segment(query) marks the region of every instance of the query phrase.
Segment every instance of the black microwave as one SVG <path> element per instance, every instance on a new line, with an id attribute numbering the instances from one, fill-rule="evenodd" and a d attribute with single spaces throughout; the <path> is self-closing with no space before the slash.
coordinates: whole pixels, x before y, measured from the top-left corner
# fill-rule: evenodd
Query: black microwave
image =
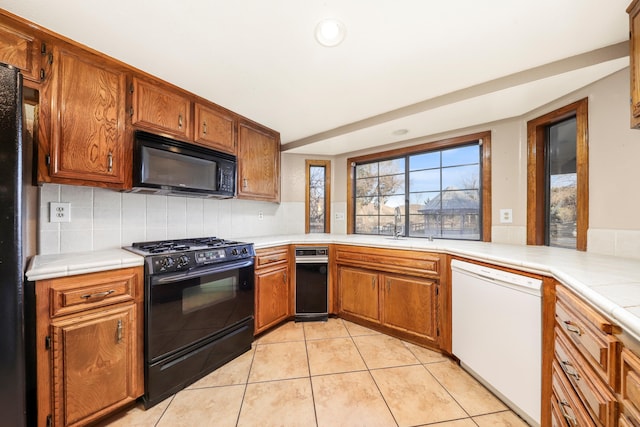
<path id="1" fill-rule="evenodd" d="M 149 194 L 171 195 L 210 198 L 231 198 L 235 196 L 236 188 L 236 175 L 237 159 L 233 155 L 142 131 L 135 131 L 134 136 L 133 169 L 133 187 L 130 191 Z"/>

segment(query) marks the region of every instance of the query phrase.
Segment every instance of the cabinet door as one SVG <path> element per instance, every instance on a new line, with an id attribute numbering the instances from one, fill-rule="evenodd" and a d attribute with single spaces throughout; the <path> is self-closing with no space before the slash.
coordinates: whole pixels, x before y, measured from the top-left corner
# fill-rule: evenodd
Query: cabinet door
<path id="1" fill-rule="evenodd" d="M 239 124 L 238 139 L 238 197 L 243 198 L 276 202 L 280 202 L 280 141 L 279 134 L 262 129 L 255 125 L 243 122 Z"/>
<path id="2" fill-rule="evenodd" d="M 135 78 L 133 82 L 132 117 L 132 124 L 139 127 L 144 127 L 162 133 L 167 133 L 183 139 L 191 139 L 191 133 L 190 100 L 186 97 L 165 87 Z"/>
<path id="3" fill-rule="evenodd" d="M 365 270 L 342 266 L 338 266 L 338 273 L 339 303 L 339 312 L 349 314 L 372 322 L 379 323 L 380 319 L 379 314 L 379 300 L 378 273 Z"/>
<path id="4" fill-rule="evenodd" d="M 48 106 L 50 117 L 50 141 L 49 176 L 51 181 L 58 182 L 124 188 L 125 173 L 130 170 L 124 166 L 125 152 L 125 117 L 126 73 L 119 69 L 111 68 L 105 63 L 88 56 L 55 47 L 53 51 L 52 75 L 47 84 L 47 91 L 50 102 Z"/>
<path id="5" fill-rule="evenodd" d="M 634 1 L 627 10 L 630 17 L 630 67 L 631 103 L 630 107 L 631 111 L 631 128 L 640 128 L 640 1 Z"/>
<path id="6" fill-rule="evenodd" d="M 256 334 L 263 331 L 285 319 L 289 316 L 289 300 L 288 265 L 283 265 L 276 268 L 256 272 L 256 281 L 255 285 L 256 293 L 256 311 L 255 309 Z"/>
<path id="7" fill-rule="evenodd" d="M 66 426 L 82 421 L 88 421 L 107 412 L 111 408 L 136 399 L 137 395 L 135 388 L 136 353 L 142 350 L 136 347 L 136 313 L 134 304 L 126 304 L 109 309 L 93 315 L 68 317 L 66 320 L 52 323 L 51 328 L 52 373 L 53 377 L 53 417 L 55 426 Z"/>
<path id="8" fill-rule="evenodd" d="M 20 69 L 25 79 L 39 82 L 40 60 L 40 56 L 39 52 L 40 44 L 35 37 L 14 27 L 4 22 L 0 24 L 0 62 L 12 65 Z M 8 18 L 3 17 L 3 20 Z"/>
<path id="9" fill-rule="evenodd" d="M 232 154 L 236 154 L 234 123 L 234 117 L 229 113 L 221 109 L 217 109 L 212 106 L 207 106 L 196 103 L 195 108 L 195 142 L 213 149 L 224 151 Z"/>
<path id="10" fill-rule="evenodd" d="M 436 342 L 437 332 L 436 282 L 429 280 L 406 276 L 383 275 L 382 321 L 383 325 L 422 336 Z"/>

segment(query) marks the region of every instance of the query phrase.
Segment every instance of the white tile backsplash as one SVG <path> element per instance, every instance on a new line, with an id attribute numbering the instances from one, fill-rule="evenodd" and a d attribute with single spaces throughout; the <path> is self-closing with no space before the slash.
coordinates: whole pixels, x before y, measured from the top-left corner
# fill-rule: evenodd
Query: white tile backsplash
<path id="1" fill-rule="evenodd" d="M 233 199 L 227 200 L 206 199 L 125 193 L 97 188 L 49 184 L 43 184 L 40 188 L 40 198 L 38 236 L 38 254 L 53 254 L 118 248 L 136 242 L 175 238 L 217 236 L 225 238 L 236 238 L 282 234 L 304 233 L 304 203 L 284 203 L 280 204 Z M 71 223 L 50 223 L 49 218 L 49 202 L 71 202 Z M 263 220 L 258 215 L 259 211 L 263 211 Z"/>

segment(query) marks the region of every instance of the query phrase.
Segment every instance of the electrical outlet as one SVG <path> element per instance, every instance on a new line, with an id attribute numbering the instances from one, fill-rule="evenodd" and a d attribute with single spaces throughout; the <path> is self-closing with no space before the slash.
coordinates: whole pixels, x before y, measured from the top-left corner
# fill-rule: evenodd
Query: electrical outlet
<path id="1" fill-rule="evenodd" d="M 263 211 L 259 211 L 258 214 L 258 218 L 259 220 L 263 220 L 264 218 Z"/>
<path id="2" fill-rule="evenodd" d="M 50 222 L 71 222 L 70 213 L 70 209 L 71 205 L 70 203 L 50 202 Z"/>
<path id="3" fill-rule="evenodd" d="M 512 213 L 512 209 L 500 209 L 500 223 L 511 223 L 513 222 Z"/>

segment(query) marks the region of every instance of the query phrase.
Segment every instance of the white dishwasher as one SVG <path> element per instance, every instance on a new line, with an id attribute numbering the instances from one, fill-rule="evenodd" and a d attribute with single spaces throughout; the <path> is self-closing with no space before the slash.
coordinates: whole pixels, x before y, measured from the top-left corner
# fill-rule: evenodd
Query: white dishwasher
<path id="1" fill-rule="evenodd" d="M 458 260 L 452 260 L 452 352 L 460 360 L 461 366 L 485 385 L 531 425 L 539 427 L 541 407 L 541 318 L 541 280 Z"/>

